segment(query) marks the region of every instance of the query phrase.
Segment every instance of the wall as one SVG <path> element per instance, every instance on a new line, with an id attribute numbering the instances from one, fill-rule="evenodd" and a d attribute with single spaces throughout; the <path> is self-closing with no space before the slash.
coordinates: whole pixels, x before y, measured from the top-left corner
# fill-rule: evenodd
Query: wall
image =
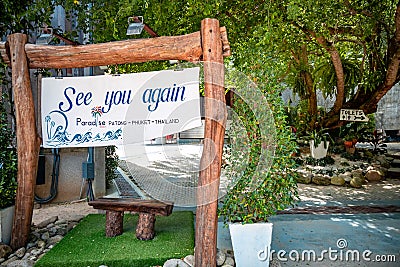
<path id="1" fill-rule="evenodd" d="M 88 148 L 65 148 L 60 150 L 60 162 L 59 171 L 60 173 L 58 181 L 58 193 L 56 197 L 52 202 L 68 202 L 81 199 L 86 197 L 87 182 L 82 177 L 82 163 L 86 162 L 88 154 Z M 106 192 L 105 183 L 105 152 L 104 148 L 95 148 L 94 155 L 95 177 L 93 185 L 93 190 L 96 197 L 104 196 Z M 35 192 L 38 197 L 45 198 L 49 195 L 52 178 L 53 162 L 53 155 L 51 149 L 42 149 L 41 154 L 45 156 L 45 184 L 36 186 Z"/>
<path id="2" fill-rule="evenodd" d="M 385 130 L 386 131 L 400 131 L 400 85 L 397 84 L 380 100 L 376 114 L 375 119 L 376 117 L 376 123 L 377 127 Z"/>

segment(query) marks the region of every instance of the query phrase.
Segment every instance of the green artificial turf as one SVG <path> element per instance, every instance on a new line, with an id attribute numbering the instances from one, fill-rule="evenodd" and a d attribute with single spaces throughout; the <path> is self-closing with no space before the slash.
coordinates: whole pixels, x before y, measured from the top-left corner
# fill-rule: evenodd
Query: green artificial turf
<path id="1" fill-rule="evenodd" d="M 193 253 L 194 245 L 194 218 L 192 212 L 174 212 L 168 217 L 157 216 L 155 227 L 156 235 L 154 239 L 149 241 L 141 241 L 136 238 L 135 234 L 135 230 L 137 222 L 137 215 L 125 214 L 124 219 L 124 231 L 122 235 L 111 238 L 105 237 L 105 215 L 99 214 L 91 214 L 86 217 L 72 230 L 53 248 L 34 265 L 38 267 L 59 267 L 63 266 L 68 267 L 97 267 L 101 265 L 105 265 L 109 267 L 126 266 L 135 267 L 133 266 L 144 267 L 162 265 L 167 260 L 173 258 L 180 258 Z"/>

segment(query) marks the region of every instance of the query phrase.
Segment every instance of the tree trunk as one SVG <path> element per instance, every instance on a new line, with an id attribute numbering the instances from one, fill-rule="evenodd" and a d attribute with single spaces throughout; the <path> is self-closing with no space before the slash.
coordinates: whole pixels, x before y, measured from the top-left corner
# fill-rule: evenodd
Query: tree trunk
<path id="1" fill-rule="evenodd" d="M 310 122 L 310 128 L 313 129 L 316 127 L 317 117 L 318 108 L 317 107 L 317 98 L 314 86 L 312 77 L 310 73 L 306 72 L 304 75 L 306 84 L 306 88 L 308 96 L 308 111 L 311 118 Z"/>
<path id="2" fill-rule="evenodd" d="M 220 40 L 219 20 L 211 19 L 204 19 L 201 24 L 201 31 L 204 66 L 205 96 L 205 133 L 202 158 L 200 164 L 201 169 L 200 171 L 197 189 L 196 231 L 195 267 L 216 266 L 216 247 L 218 219 L 217 215 L 218 193 L 221 172 L 222 152 L 227 114 L 225 102 L 224 73 L 222 43 Z"/>
<path id="3" fill-rule="evenodd" d="M 343 104 L 345 101 L 345 93 L 344 74 L 343 67 L 341 59 L 339 53 L 333 45 L 328 49 L 329 54 L 330 52 L 332 62 L 335 70 L 337 81 L 337 88 L 336 99 L 334 105 L 329 113 L 337 114 L 340 110 L 342 108 Z"/>
<path id="4" fill-rule="evenodd" d="M 34 189 L 36 182 L 36 177 L 40 144 L 40 140 L 37 134 L 34 105 L 30 80 L 28 62 L 25 50 L 25 45 L 28 39 L 27 35 L 17 33 L 8 36 L 10 50 L 12 73 L 12 80 L 15 105 L 16 121 L 17 125 L 16 130 L 17 140 L 18 172 L 17 177 L 18 185 L 16 194 L 15 209 L 11 242 L 11 248 L 16 249 L 25 246 L 28 240 L 29 236 L 33 213 L 34 195 Z"/>
<path id="5" fill-rule="evenodd" d="M 115 211 L 107 210 L 106 213 L 106 228 L 105 233 L 106 231 L 106 237 L 114 237 L 122 234 L 123 232 L 123 216 L 124 212 L 120 211 Z"/>
<path id="6" fill-rule="evenodd" d="M 309 125 L 311 129 L 314 129 L 316 125 L 317 113 L 317 100 L 316 91 L 314 86 L 314 82 L 311 73 L 308 71 L 302 71 L 301 74 L 304 80 L 306 91 L 308 103 L 308 109 L 309 115 L 311 118 Z M 305 66 L 309 66 L 307 46 L 306 45 L 302 45 L 301 49 L 300 60 L 300 64 L 302 64 Z"/>
<path id="7" fill-rule="evenodd" d="M 400 5 L 398 5 L 396 12 L 396 31 L 395 38 L 391 39 L 391 44 L 387 45 L 391 48 L 389 52 L 390 56 L 385 79 L 374 91 L 367 91 L 362 88 L 359 88 L 357 93 L 354 97 L 344 104 L 343 104 L 342 108 L 351 109 L 362 109 L 365 114 L 370 114 L 376 112 L 377 108 L 379 102 L 386 93 L 396 84 L 400 81 L 399 71 L 400 61 Z M 332 111 L 328 113 L 323 123 L 324 127 L 328 128 L 337 127 L 343 124 L 339 122 L 339 115 L 340 109 L 334 112 Z"/>
<path id="8" fill-rule="evenodd" d="M 155 234 L 154 228 L 155 224 L 156 218 L 154 214 L 146 213 L 139 213 L 139 217 L 136 230 L 136 237 L 140 240 L 150 240 L 154 238 Z"/>

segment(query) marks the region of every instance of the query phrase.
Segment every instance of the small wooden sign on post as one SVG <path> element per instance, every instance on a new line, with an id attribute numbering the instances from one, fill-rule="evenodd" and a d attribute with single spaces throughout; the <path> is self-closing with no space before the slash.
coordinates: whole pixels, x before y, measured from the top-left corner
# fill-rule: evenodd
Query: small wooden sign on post
<path id="1" fill-rule="evenodd" d="M 365 122 L 369 121 L 369 118 L 364 114 L 363 110 L 351 109 L 341 109 L 340 112 L 340 120 L 347 121 L 358 121 Z"/>

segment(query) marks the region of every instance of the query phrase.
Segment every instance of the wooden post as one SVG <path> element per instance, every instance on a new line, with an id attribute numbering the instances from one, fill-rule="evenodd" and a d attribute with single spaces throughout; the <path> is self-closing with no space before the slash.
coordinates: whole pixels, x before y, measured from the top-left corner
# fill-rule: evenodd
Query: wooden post
<path id="1" fill-rule="evenodd" d="M 105 233 L 106 231 L 106 237 L 114 237 L 122 234 L 123 232 L 123 217 L 124 213 L 123 211 L 119 211 L 107 210 L 106 213 L 106 228 Z"/>
<path id="2" fill-rule="evenodd" d="M 155 235 L 155 231 L 154 229 L 156 218 L 155 214 L 147 213 L 139 213 L 139 216 L 136 231 L 136 237 L 140 240 L 149 240 L 153 239 Z"/>
<path id="3" fill-rule="evenodd" d="M 222 155 L 227 114 L 225 103 L 223 53 L 219 21 L 215 19 L 204 19 L 201 24 L 201 31 L 204 66 L 205 94 L 205 134 L 203 152 L 200 165 L 201 167 L 197 190 L 196 231 L 195 266 L 199 267 L 212 266 L 216 266 L 216 249 L 218 218 L 217 216 L 218 194 Z"/>
<path id="4" fill-rule="evenodd" d="M 36 125 L 34 105 L 31 87 L 28 63 L 25 51 L 25 46 L 28 38 L 26 34 L 17 33 L 8 36 L 8 41 L 10 49 L 13 91 L 15 104 L 16 118 L 17 154 L 18 152 L 18 175 L 17 173 L 18 186 L 16 196 L 12 235 L 11 242 L 11 248 L 16 249 L 26 245 L 28 239 L 32 220 L 34 199 L 34 189 L 36 182 L 36 177 L 40 144 L 36 129 Z"/>

